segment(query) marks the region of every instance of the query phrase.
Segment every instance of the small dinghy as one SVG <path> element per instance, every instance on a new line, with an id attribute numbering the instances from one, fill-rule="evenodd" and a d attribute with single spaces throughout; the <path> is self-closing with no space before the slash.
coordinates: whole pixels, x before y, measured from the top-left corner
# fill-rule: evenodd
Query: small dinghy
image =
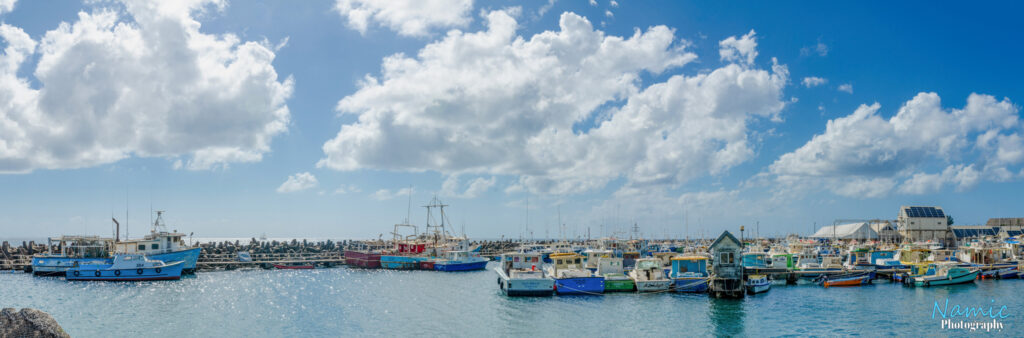
<path id="1" fill-rule="evenodd" d="M 112 264 L 78 265 L 66 270 L 66 280 L 93 281 L 138 281 L 161 280 L 179 280 L 184 266 L 182 261 L 167 263 L 157 260 L 152 260 L 141 254 L 115 254 Z"/>
<path id="2" fill-rule="evenodd" d="M 822 285 L 827 288 L 828 287 L 858 286 L 870 284 L 874 273 L 862 273 L 860 274 L 846 275 L 834 277 L 825 277 L 822 282 Z"/>
<path id="3" fill-rule="evenodd" d="M 749 275 L 746 284 L 746 290 L 748 294 L 752 295 L 769 291 L 771 287 L 771 282 L 767 276 L 768 275 Z"/>

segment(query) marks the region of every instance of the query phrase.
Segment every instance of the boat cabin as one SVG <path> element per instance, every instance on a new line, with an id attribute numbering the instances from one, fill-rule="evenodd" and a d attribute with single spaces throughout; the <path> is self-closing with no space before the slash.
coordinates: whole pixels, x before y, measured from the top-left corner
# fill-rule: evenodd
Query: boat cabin
<path id="1" fill-rule="evenodd" d="M 624 274 L 623 259 L 618 257 L 602 257 L 598 259 L 596 274 L 599 276 L 603 276 L 607 274 Z"/>
<path id="2" fill-rule="evenodd" d="M 755 252 L 747 252 L 742 255 L 742 263 L 743 267 L 748 268 L 763 268 L 768 266 L 768 255 L 762 251 Z"/>
<path id="3" fill-rule="evenodd" d="M 701 256 L 683 256 L 681 257 L 674 257 L 671 261 L 671 269 L 670 276 L 671 278 L 692 277 L 704 277 L 708 276 L 707 265 L 708 267 L 708 258 Z"/>
<path id="4" fill-rule="evenodd" d="M 598 264 L 600 258 L 609 258 L 614 256 L 614 252 L 610 250 L 588 249 L 583 252 L 586 256 L 585 268 L 592 270 L 597 270 Z"/>

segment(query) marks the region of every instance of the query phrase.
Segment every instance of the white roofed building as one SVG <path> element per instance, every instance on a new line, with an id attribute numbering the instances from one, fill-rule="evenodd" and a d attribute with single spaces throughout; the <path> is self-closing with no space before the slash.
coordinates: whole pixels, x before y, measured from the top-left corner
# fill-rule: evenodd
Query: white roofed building
<path id="1" fill-rule="evenodd" d="M 868 222 L 862 222 L 858 223 L 853 223 L 837 225 L 825 226 L 819 229 L 811 236 L 812 238 L 835 239 L 841 239 L 845 240 L 849 239 L 866 240 L 878 239 L 879 237 L 878 233 L 874 230 L 872 228 Z"/>

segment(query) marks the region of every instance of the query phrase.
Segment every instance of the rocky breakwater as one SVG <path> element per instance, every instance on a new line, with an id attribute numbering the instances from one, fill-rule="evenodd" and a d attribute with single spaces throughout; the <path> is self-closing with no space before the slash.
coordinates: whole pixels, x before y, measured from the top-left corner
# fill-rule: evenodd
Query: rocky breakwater
<path id="1" fill-rule="evenodd" d="M 24 308 L 17 312 L 12 308 L 5 308 L 0 311 L 0 337 L 70 337 L 62 328 L 53 317 L 45 312 L 39 310 L 28 308 Z"/>

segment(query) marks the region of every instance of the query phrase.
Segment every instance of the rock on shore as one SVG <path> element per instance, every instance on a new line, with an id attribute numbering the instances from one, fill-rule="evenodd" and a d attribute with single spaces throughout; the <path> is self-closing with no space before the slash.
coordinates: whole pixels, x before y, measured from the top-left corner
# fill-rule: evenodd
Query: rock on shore
<path id="1" fill-rule="evenodd" d="M 45 312 L 36 309 L 26 308 L 16 311 L 12 308 L 5 308 L 0 311 L 0 337 L 70 337 L 55 320 L 54 318 Z"/>

